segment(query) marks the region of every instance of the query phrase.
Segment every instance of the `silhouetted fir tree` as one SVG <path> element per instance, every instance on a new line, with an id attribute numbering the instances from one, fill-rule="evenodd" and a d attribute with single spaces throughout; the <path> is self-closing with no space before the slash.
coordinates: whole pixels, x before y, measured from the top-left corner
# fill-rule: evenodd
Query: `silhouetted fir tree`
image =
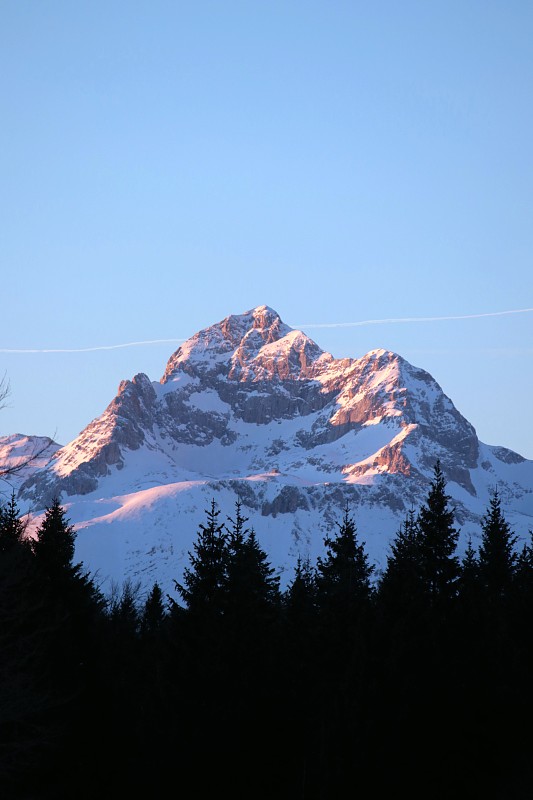
<path id="1" fill-rule="evenodd" d="M 14 490 L 7 504 L 0 508 L 0 552 L 7 552 L 16 549 L 21 553 L 27 550 L 28 543 L 25 540 L 26 522 L 22 520 L 16 500 Z"/>
<path id="2" fill-rule="evenodd" d="M 390 773 L 398 783 L 407 782 L 409 774 L 422 773 L 417 764 L 426 766 L 426 782 L 431 774 L 436 774 L 438 759 L 457 759 L 453 743 L 457 735 L 452 731 L 457 715 L 457 689 L 455 682 L 459 660 L 455 623 L 456 619 L 455 601 L 459 574 L 459 560 L 456 554 L 458 537 L 441 467 L 437 460 L 427 498 L 415 520 L 412 512 L 391 545 L 391 555 L 379 586 L 378 608 L 382 611 L 375 686 L 375 717 L 379 722 L 372 735 L 373 749 L 379 748 L 380 735 L 384 730 L 388 732 L 381 749 L 390 765 Z M 423 790 L 431 794 L 429 783 Z"/>
<path id="3" fill-rule="evenodd" d="M 130 579 L 125 579 L 121 585 L 113 585 L 111 591 L 108 601 L 108 614 L 111 624 L 112 629 L 115 629 L 119 635 L 127 635 L 134 638 L 139 631 L 141 618 L 140 607 L 140 596 L 141 586 L 139 581 L 135 583 Z"/>
<path id="4" fill-rule="evenodd" d="M 41 569 L 52 579 L 56 578 L 60 579 L 67 575 L 72 575 L 77 569 L 72 565 L 75 549 L 75 529 L 67 522 L 65 510 L 56 498 L 46 510 L 43 520 L 37 532 L 37 537 L 33 545 L 33 549 Z"/>
<path id="5" fill-rule="evenodd" d="M 175 581 L 176 589 L 183 600 L 189 613 L 195 616 L 212 619 L 221 616 L 223 609 L 227 570 L 227 536 L 224 523 L 217 520 L 221 512 L 213 498 L 210 507 L 206 512 L 206 524 L 200 523 L 196 541 L 193 544 L 193 552 L 189 552 L 190 566 L 184 570 L 183 584 Z"/>
<path id="6" fill-rule="evenodd" d="M 527 648 L 524 644 L 531 635 L 531 617 L 524 626 L 520 611 L 520 603 L 517 592 L 519 571 L 524 564 L 516 550 L 517 540 L 503 514 L 499 493 L 494 491 L 482 521 L 482 534 L 479 552 L 479 626 L 481 638 L 477 668 L 477 717 L 485 721 L 484 740 L 487 774 L 501 785 L 505 785 L 505 775 L 517 771 L 522 771 L 530 758 L 532 738 L 529 734 L 529 720 L 533 711 L 533 696 L 529 687 L 532 663 L 528 663 Z M 509 787 L 509 796 L 515 796 Z"/>
<path id="7" fill-rule="evenodd" d="M 517 555 L 515 548 L 517 540 L 503 514 L 501 507 L 501 499 L 497 491 L 494 491 L 482 521 L 482 534 L 478 557 L 478 565 L 480 592 L 480 619 L 485 625 L 484 635 L 486 640 L 485 669 L 487 675 L 492 674 L 492 682 L 500 683 L 510 679 L 516 654 L 517 640 L 515 627 L 516 623 L 515 582 Z"/>
<path id="8" fill-rule="evenodd" d="M 515 593 L 520 615 L 525 619 L 533 618 L 533 531 L 529 531 L 529 540 L 524 543 L 522 548 L 517 554 L 515 573 Z"/>
<path id="9" fill-rule="evenodd" d="M 141 631 L 144 636 L 153 636 L 159 633 L 167 617 L 167 610 L 163 601 L 163 593 L 159 584 L 155 582 L 145 602 L 141 619 Z"/>
<path id="10" fill-rule="evenodd" d="M 232 556 L 240 552 L 251 529 L 246 528 L 247 517 L 243 517 L 242 513 L 242 501 L 238 498 L 235 503 L 235 510 L 234 519 L 228 516 L 228 521 L 232 526 L 226 526 L 228 547 Z"/>
<path id="11" fill-rule="evenodd" d="M 279 577 L 275 575 L 275 570 L 271 565 L 267 554 L 259 544 L 255 530 L 252 528 L 246 540 L 244 549 L 245 561 L 248 566 L 248 573 L 251 579 L 249 586 L 250 593 L 254 607 L 269 620 L 278 612 L 280 600 L 279 587 Z"/>
<path id="12" fill-rule="evenodd" d="M 383 736 L 383 731 L 388 730 L 387 745 L 390 740 L 396 742 L 392 752 L 384 756 L 392 761 L 399 758 L 410 722 L 408 708 L 417 691 L 418 677 L 422 661 L 420 640 L 424 635 L 421 624 L 426 608 L 421 566 L 421 544 L 415 509 L 410 509 L 390 544 L 390 549 L 385 568 L 379 580 L 377 589 L 378 629 L 376 648 L 378 655 L 374 675 L 378 688 L 376 689 L 373 740 L 371 751 L 380 749 L 379 741 Z M 407 761 L 407 757 L 399 760 Z"/>
<path id="13" fill-rule="evenodd" d="M 511 701 L 516 711 L 515 718 L 509 723 L 515 736 L 510 738 L 509 747 L 514 750 L 513 769 L 516 775 L 513 785 L 515 794 L 509 796 L 520 798 L 528 796 L 533 780 L 533 770 L 531 758 L 533 743 L 530 721 L 533 716 L 533 691 L 531 685 L 533 670 L 533 531 L 529 531 L 529 538 L 517 552 L 514 573 L 514 588 L 513 593 L 510 632 L 515 650 L 516 666 L 512 681 L 509 685 L 514 688 L 514 698 L 506 698 L 508 706 Z"/>
<path id="14" fill-rule="evenodd" d="M 65 509 L 61 506 L 58 499 L 54 499 L 46 509 L 32 545 L 39 578 L 49 595 L 55 595 L 63 604 L 70 614 L 100 615 L 105 609 L 106 601 L 93 579 L 84 569 L 82 563 L 74 563 L 76 531 L 67 518 Z"/>
<path id="15" fill-rule="evenodd" d="M 74 744 L 82 732 L 81 723 L 83 719 L 83 731 L 94 730 L 100 721 L 94 718 L 94 699 L 99 683 L 96 679 L 101 656 L 100 645 L 105 599 L 88 574 L 84 572 L 82 563 L 74 563 L 75 545 L 75 530 L 66 517 L 65 510 L 55 498 L 46 510 L 33 542 L 35 584 L 41 600 L 39 624 L 45 633 L 40 666 L 50 697 L 54 698 L 55 707 L 49 711 L 48 724 L 61 726 L 62 731 L 56 756 L 69 754 L 72 773 L 82 769 L 86 753 Z M 49 779 L 56 782 L 56 791 L 61 789 L 62 771 L 57 770 L 57 761 L 49 757 Z"/>
<path id="16" fill-rule="evenodd" d="M 141 583 L 126 577 L 121 583 L 112 582 L 107 598 L 106 618 L 102 636 L 102 646 L 103 656 L 99 673 L 100 687 L 99 757 L 96 764 L 101 780 L 105 781 L 109 794 L 129 790 L 132 786 L 142 784 L 143 776 L 142 767 L 144 763 L 141 745 L 143 738 L 143 665 L 140 632 Z M 115 746 L 120 741 L 120 747 Z"/>
<path id="17" fill-rule="evenodd" d="M 196 791 L 210 792 L 215 790 L 218 771 L 223 769 L 222 744 L 228 740 L 224 727 L 224 714 L 226 709 L 225 682 L 227 675 L 227 655 L 224 619 L 228 556 L 227 535 L 224 523 L 219 521 L 220 511 L 214 498 L 206 512 L 206 522 L 200 523 L 195 541 L 189 555 L 189 566 L 185 568 L 182 582 L 173 582 L 185 606 L 170 598 L 171 605 L 169 624 L 171 640 L 169 644 L 169 663 L 181 680 L 181 685 L 173 684 L 173 701 L 180 710 L 181 722 L 187 729 L 187 736 L 181 740 L 184 765 L 183 781 L 188 782 L 188 790 L 193 791 L 196 779 Z M 207 771 L 202 766 L 202 758 L 211 760 L 212 770 Z M 206 729 L 211 733 L 206 741 Z M 184 696 L 184 684 L 188 690 Z"/>
<path id="18" fill-rule="evenodd" d="M 52 732 L 43 719 L 55 703 L 42 679 L 41 671 L 46 635 L 40 623 L 41 613 L 41 599 L 37 591 L 30 547 L 24 537 L 26 527 L 21 517 L 13 492 L 10 500 L 0 508 L 0 779 L 1 795 L 8 797 L 24 796 L 24 791 L 31 795 L 33 778 L 45 765 Z"/>
<path id="19" fill-rule="evenodd" d="M 247 648 L 257 646 L 264 651 L 266 642 L 262 641 L 277 621 L 280 610 L 281 598 L 279 588 L 279 581 L 265 551 L 261 548 L 253 527 L 240 546 L 236 549 L 234 542 L 229 545 L 226 583 L 225 588 L 225 619 L 227 624 L 233 627 L 235 633 Z"/>
<path id="20" fill-rule="evenodd" d="M 299 555 L 297 561 L 293 578 L 284 593 L 284 607 L 286 620 L 294 631 L 303 631 L 306 636 L 309 632 L 309 628 L 315 623 L 317 601 L 316 570 L 312 567 L 309 556 L 304 559 Z"/>
<path id="21" fill-rule="evenodd" d="M 464 750 L 468 750 L 470 742 L 480 740 L 479 720 L 483 718 L 481 709 L 484 692 L 480 690 L 480 677 L 483 673 L 483 637 L 484 633 L 480 624 L 480 614 L 482 607 L 482 600 L 479 577 L 479 564 L 477 555 L 470 537 L 460 564 L 460 571 L 458 585 L 456 626 L 457 658 L 458 665 L 455 676 L 449 674 L 449 680 L 454 681 L 460 710 L 456 735 L 458 741 L 462 741 Z"/>
<path id="22" fill-rule="evenodd" d="M 355 521 L 346 505 L 341 523 L 336 523 L 337 529 L 336 535 L 327 535 L 324 540 L 325 556 L 317 559 L 317 599 L 318 603 L 317 666 L 322 696 L 319 714 L 319 734 L 318 757 L 315 761 L 311 784 L 321 781 L 323 793 L 328 786 L 332 796 L 346 789 L 342 785 L 350 764 L 357 764 L 356 756 L 362 752 L 356 746 L 366 726 L 366 701 L 363 690 L 369 665 L 367 649 L 373 598 L 371 579 L 374 568 L 370 563 L 363 543 L 359 542 Z"/>
<path id="23" fill-rule="evenodd" d="M 489 506 L 483 518 L 482 525 L 482 535 L 478 558 L 478 574 L 485 601 L 492 607 L 499 606 L 509 601 L 513 590 L 517 559 L 516 546 L 517 540 L 503 514 L 501 507 L 501 498 L 496 490 L 490 500 Z"/>
<path id="24" fill-rule="evenodd" d="M 226 542 L 227 550 L 226 573 L 224 579 L 224 612 L 231 635 L 245 633 L 239 629 L 244 624 L 244 616 L 249 613 L 246 604 L 251 599 L 250 590 L 254 584 L 252 575 L 248 574 L 248 561 L 247 542 L 251 530 L 245 527 L 248 518 L 241 516 L 242 503 L 239 499 L 236 501 L 234 518 L 228 517 L 231 526 L 226 526 Z"/>
<path id="25" fill-rule="evenodd" d="M 48 604 L 48 613 L 52 614 L 52 605 L 58 617 L 63 617 L 66 625 L 70 625 L 73 632 L 77 631 L 85 642 L 80 647 L 87 647 L 88 628 L 99 623 L 106 606 L 106 600 L 89 573 L 84 570 L 83 563 L 74 563 L 76 531 L 67 518 L 65 510 L 56 497 L 46 509 L 32 545 L 40 588 Z"/>
<path id="26" fill-rule="evenodd" d="M 227 553 L 226 574 L 224 583 L 225 597 L 224 611 L 227 622 L 232 624 L 241 638 L 258 633 L 261 627 L 271 622 L 279 609 L 280 598 L 279 589 L 279 580 L 270 564 L 266 553 L 259 545 L 255 531 L 244 527 L 248 519 L 241 516 L 241 502 L 237 501 L 236 506 L 235 519 L 228 519 L 232 524 L 227 530 Z"/>
<path id="27" fill-rule="evenodd" d="M 419 609 L 422 601 L 421 548 L 421 538 L 415 510 L 411 509 L 407 514 L 403 523 L 390 544 L 390 552 L 387 558 L 386 567 L 378 582 L 378 602 L 384 613 L 395 618 L 402 617 L 407 613 L 411 615 Z"/>
<path id="28" fill-rule="evenodd" d="M 533 616 L 533 531 L 529 531 L 529 540 L 524 543 L 522 548 L 517 555 L 514 582 L 514 614 L 516 637 L 517 644 L 520 648 L 524 684 L 529 681 L 529 677 L 533 672 L 533 627 L 531 623 Z"/>
<path id="29" fill-rule="evenodd" d="M 423 622 L 427 604 L 423 584 L 421 539 L 416 512 L 413 507 L 408 512 L 390 544 L 385 568 L 378 581 L 376 602 L 377 608 L 374 667 L 366 690 L 373 699 L 373 711 L 370 715 L 367 738 L 367 760 L 377 768 L 379 762 L 372 762 L 376 755 L 390 765 L 388 773 L 398 782 L 405 779 L 403 773 L 414 768 L 410 763 L 411 751 L 418 749 L 414 744 L 412 708 L 416 703 L 420 683 L 425 673 L 427 657 L 424 651 L 425 626 Z M 393 785 L 386 785 L 385 792 L 393 792 Z"/>
<path id="30" fill-rule="evenodd" d="M 492 495 L 488 508 L 482 520 L 482 533 L 478 556 L 479 603 L 478 621 L 483 637 L 478 660 L 479 683 L 482 688 L 482 697 L 485 713 L 490 710 L 490 715 L 503 728 L 512 727 L 514 717 L 510 700 L 509 687 L 520 680 L 519 653 L 516 625 L 516 608 L 514 603 L 515 575 L 517 555 L 515 551 L 516 539 L 503 515 L 499 493 L 495 491 Z M 494 728 L 491 732 L 493 739 L 492 746 L 495 751 L 506 747 L 499 732 Z M 507 734 L 507 739 L 511 740 L 512 734 Z"/>
<path id="31" fill-rule="evenodd" d="M 459 534 L 454 525 L 454 512 L 449 506 L 450 497 L 446 492 L 446 482 L 438 459 L 434 468 L 434 475 L 427 498 L 418 515 L 418 527 L 420 535 L 421 573 L 427 600 L 431 606 L 439 605 L 443 609 L 456 595 L 459 572 L 459 560 L 456 553 Z"/>
<path id="32" fill-rule="evenodd" d="M 469 537 L 467 546 L 461 561 L 460 570 L 459 592 L 464 595 L 469 593 L 469 587 L 473 586 L 479 579 L 479 562 L 478 557 L 472 543 L 471 537 Z"/>
<path id="33" fill-rule="evenodd" d="M 317 594 L 316 571 L 311 565 L 309 558 L 303 559 L 299 555 L 295 568 L 293 580 L 289 583 L 283 595 L 283 618 L 284 648 L 289 665 L 287 679 L 294 684 L 295 690 L 304 679 L 304 675 L 310 676 L 314 669 L 315 652 L 317 647 L 316 634 L 318 608 L 317 603 Z M 305 695 L 304 685 L 300 686 Z"/>
<path id="34" fill-rule="evenodd" d="M 285 722 L 284 731 L 284 750 L 289 760 L 286 770 L 287 776 L 284 781 L 288 797 L 313 797 L 314 767 L 319 749 L 319 740 L 317 728 L 317 703 L 310 701 L 319 691 L 323 677 L 317 670 L 317 597 L 316 574 L 309 557 L 303 558 L 299 555 L 294 571 L 294 575 L 283 594 L 283 646 L 282 703 Z"/>
<path id="35" fill-rule="evenodd" d="M 143 791 L 148 796 L 163 796 L 171 778 L 170 771 L 182 771 L 180 753 L 182 732 L 177 730 L 174 721 L 174 714 L 178 714 L 183 722 L 183 709 L 173 709 L 174 694 L 173 689 L 174 682 L 183 688 L 180 671 L 175 669 L 175 664 L 170 665 L 168 657 L 168 607 L 159 583 L 155 581 L 141 609 L 140 630 L 138 707 L 138 745 L 141 756 L 135 772 L 137 791 Z"/>
<path id="36" fill-rule="evenodd" d="M 467 546 L 460 564 L 460 570 L 458 582 L 458 597 L 460 617 L 465 625 L 472 626 L 478 619 L 480 600 L 480 584 L 479 563 L 478 556 L 473 547 L 471 538 L 469 538 Z"/>
<path id="37" fill-rule="evenodd" d="M 280 606 L 279 580 L 270 564 L 266 553 L 259 544 L 255 531 L 245 527 L 247 520 L 242 514 L 242 503 L 237 499 L 234 517 L 228 519 L 227 536 L 227 558 L 223 616 L 225 677 L 224 686 L 225 716 L 229 737 L 225 744 L 228 784 L 232 791 L 242 794 L 254 784 L 264 758 L 276 764 L 279 738 L 279 709 L 274 701 L 277 676 L 277 657 L 276 627 Z M 234 758 L 235 751 L 240 752 L 241 758 L 238 764 Z M 255 736 L 249 737 L 252 729 Z"/>
<path id="38" fill-rule="evenodd" d="M 328 624 L 339 624 L 347 629 L 343 632 L 348 634 L 348 629 L 364 610 L 368 608 L 372 595 L 371 577 L 375 567 L 371 565 L 363 543 L 359 543 L 355 521 L 349 512 L 349 508 L 345 507 L 342 522 L 337 524 L 338 531 L 335 536 L 326 536 L 324 543 L 326 551 L 325 557 L 318 557 L 316 579 L 318 604 L 323 616 L 328 619 Z"/>

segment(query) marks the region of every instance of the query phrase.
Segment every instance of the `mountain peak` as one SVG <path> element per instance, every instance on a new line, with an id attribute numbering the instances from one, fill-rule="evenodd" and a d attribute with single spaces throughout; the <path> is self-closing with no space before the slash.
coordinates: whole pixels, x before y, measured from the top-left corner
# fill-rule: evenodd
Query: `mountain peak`
<path id="1" fill-rule="evenodd" d="M 269 326 L 278 320 L 281 322 L 280 315 L 273 309 L 267 305 L 259 305 L 245 313 L 243 316 L 252 315 L 256 327 L 265 327 Z"/>
<path id="2" fill-rule="evenodd" d="M 169 360 L 161 382 L 165 383 L 172 379 L 179 372 L 188 372 L 189 374 L 206 373 L 227 374 L 231 371 L 234 378 L 236 373 L 234 367 L 236 362 L 242 365 L 254 359 L 265 345 L 270 345 L 282 339 L 294 331 L 282 321 L 278 313 L 267 305 L 259 305 L 254 308 L 237 315 L 229 315 L 219 322 L 198 332 L 180 346 Z"/>
<path id="3" fill-rule="evenodd" d="M 43 509 L 56 497 L 65 496 L 81 533 L 79 540 L 94 570 L 125 570 L 127 575 L 172 580 L 181 555 L 191 548 L 182 525 L 175 527 L 176 512 L 195 524 L 205 505 L 215 495 L 224 513 L 231 513 L 236 495 L 243 501 L 248 515 L 264 528 L 278 517 L 270 545 L 282 570 L 309 548 L 316 553 L 322 537 L 348 502 L 356 507 L 376 554 L 385 562 L 389 538 L 400 525 L 408 508 L 423 501 L 436 459 L 440 460 L 460 522 L 467 537 L 484 514 L 489 487 L 497 485 L 503 496 L 517 508 L 514 520 L 526 536 L 533 514 L 533 462 L 525 462 L 517 454 L 480 444 L 473 426 L 461 415 L 431 375 L 388 349 L 373 349 L 360 358 L 334 359 L 303 332 L 286 325 L 274 309 L 261 304 L 241 314 L 231 315 L 191 336 L 171 357 L 160 386 L 141 373 L 123 383 L 108 408 L 45 466 L 24 477 L 19 496 L 34 508 Z M 8 457 L 26 453 L 26 442 L 4 441 Z"/>

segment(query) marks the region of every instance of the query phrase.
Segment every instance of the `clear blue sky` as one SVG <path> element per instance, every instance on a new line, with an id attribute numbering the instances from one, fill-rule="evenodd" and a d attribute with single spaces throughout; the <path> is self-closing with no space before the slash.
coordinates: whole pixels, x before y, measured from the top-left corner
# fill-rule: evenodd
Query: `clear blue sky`
<path id="1" fill-rule="evenodd" d="M 530 1 L 343 2 L 285 1 L 149 2 L 4 0 L 0 6 L 0 258 L 2 302 L 1 348 L 78 348 L 149 339 L 186 337 L 228 315 L 266 302 L 292 325 L 410 317 L 457 316 L 533 307 L 533 5 Z M 485 442 L 510 447 L 533 459 L 533 313 L 497 317 L 305 330 L 332 355 L 358 357 L 376 347 L 389 348 L 431 372 Z M 166 344 L 80 354 L 0 354 L 0 369 L 11 381 L 10 407 L 0 412 L 0 433 L 24 432 L 55 436 L 62 444 L 73 438 L 114 397 L 119 381 L 141 371 L 158 380 L 174 347 Z"/>

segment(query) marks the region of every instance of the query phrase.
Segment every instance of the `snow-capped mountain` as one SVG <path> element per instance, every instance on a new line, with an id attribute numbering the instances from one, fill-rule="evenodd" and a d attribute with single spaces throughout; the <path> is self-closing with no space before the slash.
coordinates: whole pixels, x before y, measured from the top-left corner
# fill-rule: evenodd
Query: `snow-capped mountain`
<path id="1" fill-rule="evenodd" d="M 5 498 L 14 491 L 18 491 L 19 487 L 37 471 L 42 470 L 47 465 L 61 446 L 48 437 L 36 436 L 28 436 L 18 433 L 6 436 L 0 436 L 0 502 L 5 502 Z"/>
<path id="2" fill-rule="evenodd" d="M 57 495 L 78 529 L 77 553 L 91 569 L 115 579 L 139 578 L 146 587 L 156 579 L 168 588 L 181 574 L 198 527 L 212 498 L 216 500 L 224 517 L 233 513 L 236 497 L 274 564 L 289 579 L 298 554 L 315 559 L 347 502 L 356 520 L 360 536 L 376 566 L 384 565 L 389 541 L 413 505 L 417 508 L 426 496 L 436 460 L 440 459 L 464 541 L 479 534 L 479 523 L 493 488 L 498 488 L 508 520 L 522 539 L 533 525 L 533 464 L 510 450 L 480 443 L 472 425 L 462 416 L 431 375 L 392 352 L 376 349 L 357 359 L 335 359 L 304 334 L 287 326 L 270 307 L 261 306 L 239 315 L 233 315 L 191 337 L 171 357 L 159 383 L 142 374 L 121 383 L 116 396 L 101 416 L 90 423 L 75 440 L 58 450 L 49 464 L 33 473 L 20 488 L 19 500 L 37 514 Z"/>

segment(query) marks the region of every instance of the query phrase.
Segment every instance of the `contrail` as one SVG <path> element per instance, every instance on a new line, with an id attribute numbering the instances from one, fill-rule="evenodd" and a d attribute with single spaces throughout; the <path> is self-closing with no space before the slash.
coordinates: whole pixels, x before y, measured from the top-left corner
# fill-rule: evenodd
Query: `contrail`
<path id="1" fill-rule="evenodd" d="M 177 343 L 187 341 L 182 338 L 178 339 L 172 338 L 170 339 L 161 339 L 140 341 L 108 345 L 97 346 L 81 348 L 57 348 L 39 349 L 35 348 L 31 349 L 20 349 L 0 348 L 0 353 L 26 353 L 30 354 L 34 353 L 78 353 L 111 350 L 126 348 L 131 347 L 164 343 Z"/>
<path id="2" fill-rule="evenodd" d="M 475 314 L 421 317 L 374 319 L 351 322 L 319 323 L 310 323 L 290 326 L 299 329 L 337 328 L 358 327 L 372 325 L 404 323 L 412 323 L 457 320 L 474 319 L 528 313 L 533 312 L 533 308 L 519 309 Z M 36 348 L 17 349 L 13 348 L 0 348 L 0 353 L 7 354 L 33 354 L 56 353 L 79 353 L 114 350 L 132 347 L 166 343 L 180 343 L 188 340 L 182 338 L 146 340 L 108 345 L 95 346 L 82 348 L 48 348 L 44 349 Z"/>
<path id="3" fill-rule="evenodd" d="M 373 319 L 354 322 L 334 323 L 319 323 L 301 324 L 294 327 L 301 328 L 332 328 L 355 327 L 384 324 L 403 323 L 430 322 L 437 321 L 454 320 L 475 319 L 485 317 L 492 317 L 533 312 L 533 308 L 526 308 L 524 309 L 519 309 L 475 314 L 423 317 L 390 318 L 384 319 Z"/>

